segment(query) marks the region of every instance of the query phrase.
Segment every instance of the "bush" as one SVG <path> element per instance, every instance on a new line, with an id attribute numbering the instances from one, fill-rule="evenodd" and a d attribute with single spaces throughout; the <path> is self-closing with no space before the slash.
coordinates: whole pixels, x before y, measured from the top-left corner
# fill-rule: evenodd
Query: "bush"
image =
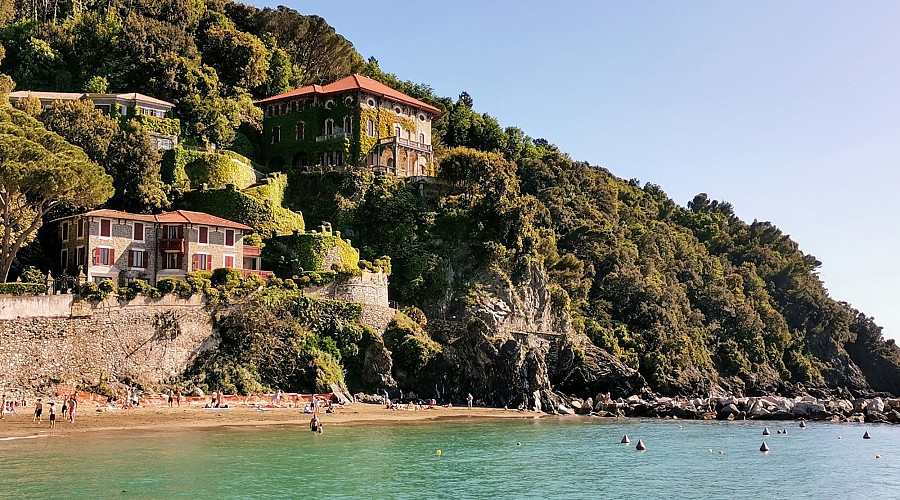
<path id="1" fill-rule="evenodd" d="M 403 313 L 397 313 L 387 327 L 383 336 L 386 347 L 391 351 L 393 360 L 399 368 L 415 372 L 420 370 L 441 351 L 440 345 L 433 341 L 419 325 Z"/>
<path id="2" fill-rule="evenodd" d="M 88 281 L 81 284 L 78 289 L 78 293 L 83 299 L 91 301 L 96 301 L 98 302 L 106 298 L 106 292 L 102 291 L 96 283 Z"/>
<path id="3" fill-rule="evenodd" d="M 218 268 L 213 271 L 210 281 L 213 286 L 220 286 L 227 290 L 233 289 L 241 284 L 242 274 L 239 270 L 231 268 Z"/>
<path id="4" fill-rule="evenodd" d="M 178 280 L 171 278 L 166 277 L 159 280 L 156 287 L 159 291 L 162 296 L 175 292 Z"/>
<path id="5" fill-rule="evenodd" d="M 408 316 L 412 320 L 422 327 L 426 326 L 427 322 L 427 318 L 425 314 L 422 310 L 414 306 L 410 306 L 403 309 L 402 312 Z"/>
<path id="6" fill-rule="evenodd" d="M 194 294 L 194 290 L 188 282 L 183 280 L 175 280 L 175 289 L 174 291 L 177 296 L 184 299 L 190 298 Z"/>
<path id="7" fill-rule="evenodd" d="M 186 279 L 187 283 L 190 285 L 193 294 L 200 293 L 211 286 L 211 279 L 212 273 L 205 271 L 200 271 L 196 272 L 191 272 L 187 274 Z"/>
<path id="8" fill-rule="evenodd" d="M 0 295 L 13 295 L 17 296 L 24 295 L 39 295 L 47 293 L 47 288 L 46 284 L 36 283 L 12 282 L 8 283 L 0 283 Z"/>
<path id="9" fill-rule="evenodd" d="M 103 292 L 105 296 L 112 293 L 113 294 L 117 292 L 117 287 L 115 283 L 110 279 L 103 279 L 98 285 L 99 290 Z"/>
<path id="10" fill-rule="evenodd" d="M 38 269 L 33 266 L 29 266 L 29 267 L 25 269 L 21 276 L 21 280 L 25 283 L 38 284 L 46 284 L 47 275 L 39 269 Z"/>

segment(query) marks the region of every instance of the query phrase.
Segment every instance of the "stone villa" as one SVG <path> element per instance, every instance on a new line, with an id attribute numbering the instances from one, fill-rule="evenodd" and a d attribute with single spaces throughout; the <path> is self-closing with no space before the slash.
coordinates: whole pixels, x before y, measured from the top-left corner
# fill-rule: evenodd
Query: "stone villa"
<path id="1" fill-rule="evenodd" d="M 58 220 L 61 242 L 60 267 L 72 276 L 83 272 L 89 281 L 98 282 L 108 278 L 122 285 L 133 279 L 141 279 L 153 284 L 163 277 L 184 278 L 190 271 L 208 271 L 224 267 L 244 270 L 244 275 L 256 274 L 266 278 L 272 273 L 260 270 L 260 248 L 243 243 L 243 236 L 253 230 L 249 226 L 205 213 L 180 210 L 155 215 L 137 214 L 105 209 L 100 209 Z"/>
<path id="2" fill-rule="evenodd" d="M 171 127 L 154 127 L 157 123 L 174 122 L 170 117 L 174 104 L 138 93 L 99 94 L 95 93 L 43 92 L 26 90 L 11 92 L 9 96 L 10 102 L 14 103 L 31 95 L 40 100 L 43 109 L 58 101 L 73 101 L 81 99 L 88 99 L 92 101 L 95 108 L 107 114 L 129 117 L 137 116 L 146 117 L 141 120 L 147 126 L 154 148 L 163 150 L 172 149 L 178 145 L 178 134 L 171 133 Z"/>
<path id="3" fill-rule="evenodd" d="M 369 78 L 359 75 L 352 75 L 327 85 L 311 85 L 255 102 L 264 111 L 262 153 L 264 162 L 274 169 L 289 164 L 295 166 L 319 165 L 325 168 L 363 168 L 404 177 L 432 175 L 433 166 L 431 134 L 432 121 L 439 113 L 438 109 Z"/>

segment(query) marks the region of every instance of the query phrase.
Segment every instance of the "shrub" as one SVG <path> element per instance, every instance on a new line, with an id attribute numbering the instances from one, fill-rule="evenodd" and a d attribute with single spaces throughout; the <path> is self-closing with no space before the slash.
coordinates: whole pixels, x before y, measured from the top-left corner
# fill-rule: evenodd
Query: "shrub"
<path id="1" fill-rule="evenodd" d="M 239 270 L 231 268 L 218 268 L 213 271 L 210 281 L 213 286 L 221 286 L 227 290 L 233 289 L 241 284 L 242 274 Z"/>
<path id="2" fill-rule="evenodd" d="M 98 285 L 99 290 L 103 292 L 104 296 L 112 293 L 116 293 L 117 287 L 115 283 L 110 279 L 103 279 Z"/>
<path id="3" fill-rule="evenodd" d="M 440 345 L 433 341 L 421 327 L 403 313 L 397 313 L 387 327 L 384 334 L 384 341 L 387 348 L 391 351 L 393 359 L 399 368 L 416 372 L 420 370 L 441 351 Z"/>
<path id="4" fill-rule="evenodd" d="M 178 297 L 186 299 L 191 297 L 194 293 L 194 291 L 190 284 L 186 281 L 182 280 L 175 280 L 175 288 L 174 292 Z"/>
<path id="5" fill-rule="evenodd" d="M 199 271 L 197 272 L 191 272 L 186 275 L 186 281 L 190 286 L 193 294 L 199 293 L 211 286 L 211 279 L 212 273 L 205 271 Z"/>
<path id="6" fill-rule="evenodd" d="M 36 283 L 12 282 L 7 283 L 0 283 L 0 295 L 14 295 L 18 296 L 23 295 L 38 295 L 47 293 L 47 288 L 46 284 Z"/>
<path id="7" fill-rule="evenodd" d="M 159 291 L 162 296 L 169 294 L 174 292 L 176 288 L 178 280 L 171 278 L 166 277 L 159 280 L 156 287 Z"/>
<path id="8" fill-rule="evenodd" d="M 47 275 L 39 269 L 38 269 L 33 266 L 29 266 L 29 267 L 25 269 L 21 276 L 21 280 L 25 283 L 38 284 L 46 284 Z"/>
<path id="9" fill-rule="evenodd" d="M 422 327 L 426 326 L 427 322 L 427 318 L 425 314 L 422 310 L 417 307 L 413 306 L 405 307 L 402 312 L 408 316 L 412 320 Z"/>
<path id="10" fill-rule="evenodd" d="M 78 289 L 78 293 L 83 299 L 91 301 L 100 301 L 106 298 L 106 292 L 102 291 L 96 283 L 88 281 L 81 284 Z"/>

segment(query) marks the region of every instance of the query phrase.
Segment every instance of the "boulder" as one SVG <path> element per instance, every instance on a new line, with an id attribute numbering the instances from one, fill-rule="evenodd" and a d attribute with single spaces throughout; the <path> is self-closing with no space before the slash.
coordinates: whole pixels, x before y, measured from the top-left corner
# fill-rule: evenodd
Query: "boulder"
<path id="1" fill-rule="evenodd" d="M 735 416 L 739 413 L 737 406 L 733 403 L 729 403 L 722 408 L 717 414 L 717 418 L 720 420 L 733 420 Z"/>
<path id="2" fill-rule="evenodd" d="M 581 409 L 583 404 L 581 400 L 577 399 L 574 399 L 570 401 L 570 406 L 576 410 Z"/>
<path id="3" fill-rule="evenodd" d="M 880 412 L 876 411 L 870 411 L 865 414 L 864 421 L 870 423 L 884 423 L 888 422 L 887 416 Z"/>
<path id="4" fill-rule="evenodd" d="M 571 415 L 576 414 L 574 410 L 568 407 L 563 404 L 559 404 L 557 408 L 558 413 L 562 415 Z"/>
<path id="5" fill-rule="evenodd" d="M 331 384 L 330 387 L 332 394 L 339 404 L 344 405 L 350 404 L 351 400 L 347 397 L 344 394 L 340 387 L 336 384 Z M 379 402 L 381 402 L 381 398 L 379 396 Z"/>
<path id="6" fill-rule="evenodd" d="M 808 416 L 825 412 L 826 408 L 824 404 L 821 404 L 816 401 L 809 401 L 803 400 L 795 402 L 794 406 L 791 412 L 792 413 L 797 416 Z"/>
<path id="7" fill-rule="evenodd" d="M 868 412 L 874 412 L 883 413 L 885 409 L 885 405 L 882 399 L 878 397 L 867 401 L 865 410 Z"/>
<path id="8" fill-rule="evenodd" d="M 576 409 L 576 413 L 580 415 L 585 415 L 590 414 L 593 408 L 593 402 L 592 398 L 588 398 L 581 406 L 581 407 Z"/>
<path id="9" fill-rule="evenodd" d="M 900 423 L 900 413 L 896 410 L 892 410 L 886 415 L 887 419 L 890 423 Z"/>
<path id="10" fill-rule="evenodd" d="M 864 412 L 868 405 L 868 399 L 856 399 L 852 401 L 853 408 L 853 412 L 857 413 Z"/>
<path id="11" fill-rule="evenodd" d="M 861 423 L 865 422 L 865 415 L 861 413 L 855 413 L 847 417 L 846 421 L 849 422 L 857 423 Z"/>

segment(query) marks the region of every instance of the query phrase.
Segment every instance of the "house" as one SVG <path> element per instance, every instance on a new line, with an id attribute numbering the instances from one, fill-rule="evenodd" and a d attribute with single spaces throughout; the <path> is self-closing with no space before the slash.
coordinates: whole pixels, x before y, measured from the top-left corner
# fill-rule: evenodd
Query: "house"
<path id="1" fill-rule="evenodd" d="M 287 164 L 298 166 L 319 165 L 326 168 L 363 168 L 404 177 L 431 175 L 433 168 L 433 155 L 431 138 L 432 120 L 440 113 L 438 109 L 369 78 L 359 75 L 352 75 L 325 86 L 311 85 L 255 102 L 264 112 L 262 153 L 264 162 L 275 170 Z"/>
<path id="2" fill-rule="evenodd" d="M 163 150 L 172 149 L 177 146 L 180 129 L 180 122 L 170 117 L 174 104 L 138 93 L 122 93 L 112 94 L 53 92 L 16 91 L 9 94 L 10 102 L 14 103 L 31 95 L 40 100 L 43 109 L 58 101 L 73 101 L 81 99 L 88 99 L 92 101 L 96 109 L 116 117 L 134 118 L 141 122 L 148 130 L 154 148 Z"/>
<path id="3" fill-rule="evenodd" d="M 153 284 L 163 277 L 184 278 L 190 271 L 208 271 L 223 267 L 243 270 L 245 276 L 253 274 L 268 278 L 272 273 L 260 270 L 260 248 L 243 243 L 243 236 L 253 230 L 249 226 L 205 213 L 180 210 L 154 215 L 138 214 L 106 209 L 100 209 L 58 220 L 61 241 L 60 268 L 72 275 L 85 274 L 88 280 L 96 282 L 108 279 L 124 284 L 133 279 L 141 279 Z"/>

